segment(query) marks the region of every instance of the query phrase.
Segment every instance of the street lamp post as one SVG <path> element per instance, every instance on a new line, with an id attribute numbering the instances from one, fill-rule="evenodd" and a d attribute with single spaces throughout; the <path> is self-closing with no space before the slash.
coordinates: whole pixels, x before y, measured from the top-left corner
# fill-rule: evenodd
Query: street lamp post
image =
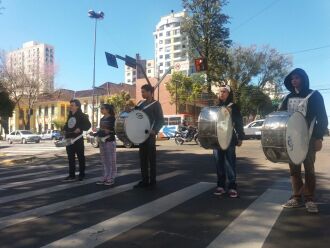
<path id="1" fill-rule="evenodd" d="M 95 102 L 95 66 L 96 48 L 96 43 L 97 25 L 97 20 L 105 18 L 104 17 L 104 13 L 101 11 L 97 12 L 97 13 L 93 10 L 89 10 L 88 12 L 88 16 L 91 18 L 95 19 L 94 36 L 94 47 L 93 66 L 93 73 L 92 98 L 92 127 L 94 130 L 94 120 Z"/>

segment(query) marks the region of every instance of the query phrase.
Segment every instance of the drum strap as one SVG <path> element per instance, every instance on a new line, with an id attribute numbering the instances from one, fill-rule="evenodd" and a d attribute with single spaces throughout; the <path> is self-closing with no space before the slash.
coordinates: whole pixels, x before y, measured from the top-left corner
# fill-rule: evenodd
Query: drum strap
<path id="1" fill-rule="evenodd" d="M 70 145 L 74 144 L 76 141 L 83 137 L 83 134 L 80 135 L 75 138 L 70 140 Z"/>
<path id="2" fill-rule="evenodd" d="M 142 110 L 144 110 L 148 108 L 155 103 L 157 102 L 155 101 L 154 101 L 149 104 L 143 107 Z M 139 106 L 145 102 L 146 101 L 141 101 L 140 104 L 139 102 L 137 106 Z"/>

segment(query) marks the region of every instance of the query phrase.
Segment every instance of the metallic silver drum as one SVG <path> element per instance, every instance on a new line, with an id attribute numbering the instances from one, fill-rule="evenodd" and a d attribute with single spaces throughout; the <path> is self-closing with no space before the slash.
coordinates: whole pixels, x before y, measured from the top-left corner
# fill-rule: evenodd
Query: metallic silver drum
<path id="1" fill-rule="evenodd" d="M 147 115 L 143 111 L 139 110 L 134 110 L 130 112 L 121 112 L 115 123 L 115 128 L 116 134 L 119 140 L 121 140 L 124 144 L 127 143 L 140 144 L 147 140 L 150 134 L 150 121 Z"/>
<path id="2" fill-rule="evenodd" d="M 265 120 L 264 125 L 261 132 L 261 142 L 264 153 L 267 159 L 273 162 L 283 162 L 295 164 L 301 164 L 305 159 L 308 151 L 309 141 L 309 135 L 308 126 L 305 117 L 299 112 L 290 113 L 285 111 L 281 111 L 277 112 L 274 112 L 268 115 Z"/>
<path id="3" fill-rule="evenodd" d="M 210 149 L 219 148 L 226 150 L 229 146 L 232 138 L 233 128 L 232 120 L 231 115 L 228 109 L 224 107 L 213 106 L 211 107 L 205 107 L 202 109 L 198 119 L 198 138 L 202 147 L 206 149 Z"/>

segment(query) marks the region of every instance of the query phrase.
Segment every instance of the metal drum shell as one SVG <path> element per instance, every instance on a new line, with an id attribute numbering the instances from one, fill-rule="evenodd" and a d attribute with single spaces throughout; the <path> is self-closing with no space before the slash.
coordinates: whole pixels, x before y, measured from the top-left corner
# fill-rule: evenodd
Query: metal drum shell
<path id="1" fill-rule="evenodd" d="M 290 113 L 286 111 L 277 111 L 269 114 L 265 119 L 264 124 L 261 130 L 261 144 L 265 155 L 267 159 L 274 163 L 281 162 L 289 163 L 294 164 L 301 164 L 304 160 L 307 154 L 308 150 L 308 144 L 309 140 L 308 133 L 308 126 L 306 120 L 300 112 Z M 292 129 L 296 129 L 295 128 L 300 130 L 299 134 L 302 147 L 297 157 L 292 156 L 291 148 L 290 143 L 291 143 L 288 129 Z M 298 118 L 299 120 L 298 125 L 294 127 L 288 127 L 292 121 L 292 118 Z"/>
<path id="2" fill-rule="evenodd" d="M 119 140 L 121 140 L 124 144 L 127 143 L 140 144 L 147 140 L 150 134 L 150 122 L 149 118 L 146 113 L 140 110 L 133 110 L 129 112 L 125 111 L 121 112 L 117 118 L 116 117 L 115 128 L 116 134 Z M 133 131 L 136 135 L 132 135 Z"/>
<path id="3" fill-rule="evenodd" d="M 231 116 L 227 108 L 220 106 L 212 106 L 210 107 L 204 107 L 201 111 L 198 120 L 198 138 L 202 147 L 206 149 L 216 149 L 220 148 L 226 150 L 229 146 L 231 141 L 233 130 L 232 121 Z M 219 120 L 223 117 L 223 113 L 226 113 L 227 120 Z M 226 135 L 222 135 L 221 132 L 227 128 Z M 225 122 L 225 125 L 222 123 Z"/>

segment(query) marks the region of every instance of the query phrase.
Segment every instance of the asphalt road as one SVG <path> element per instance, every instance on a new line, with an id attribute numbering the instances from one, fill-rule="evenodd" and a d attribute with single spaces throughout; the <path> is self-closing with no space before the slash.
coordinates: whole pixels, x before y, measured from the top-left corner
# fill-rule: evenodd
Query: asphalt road
<path id="1" fill-rule="evenodd" d="M 324 150 L 318 154 L 316 168 L 318 181 L 317 200 L 320 210 L 319 214 L 308 214 L 305 208 L 290 210 L 284 209 L 280 206 L 291 195 L 288 177 L 288 166 L 284 164 L 274 164 L 265 160 L 259 141 L 251 140 L 245 141 L 237 151 L 238 190 L 240 195 L 239 199 L 231 199 L 227 196 L 218 197 L 213 195 L 216 179 L 214 163 L 211 150 L 205 150 L 192 143 L 176 146 L 172 140 L 158 142 L 157 166 L 158 183 L 154 190 L 131 189 L 133 185 L 140 179 L 137 149 L 118 148 L 118 176 L 114 187 L 96 185 L 102 170 L 97 150 L 87 145 L 87 178 L 81 182 L 64 183 L 62 179 L 67 175 L 67 162 L 65 158 L 65 151 L 57 151 L 59 157 L 53 158 L 49 152 L 39 151 L 39 158 L 28 164 L 7 166 L 0 166 L 0 247 L 98 247 L 141 248 L 196 247 L 245 247 L 327 247 L 330 242 L 330 188 L 329 184 L 330 138 L 324 140 Z"/>

